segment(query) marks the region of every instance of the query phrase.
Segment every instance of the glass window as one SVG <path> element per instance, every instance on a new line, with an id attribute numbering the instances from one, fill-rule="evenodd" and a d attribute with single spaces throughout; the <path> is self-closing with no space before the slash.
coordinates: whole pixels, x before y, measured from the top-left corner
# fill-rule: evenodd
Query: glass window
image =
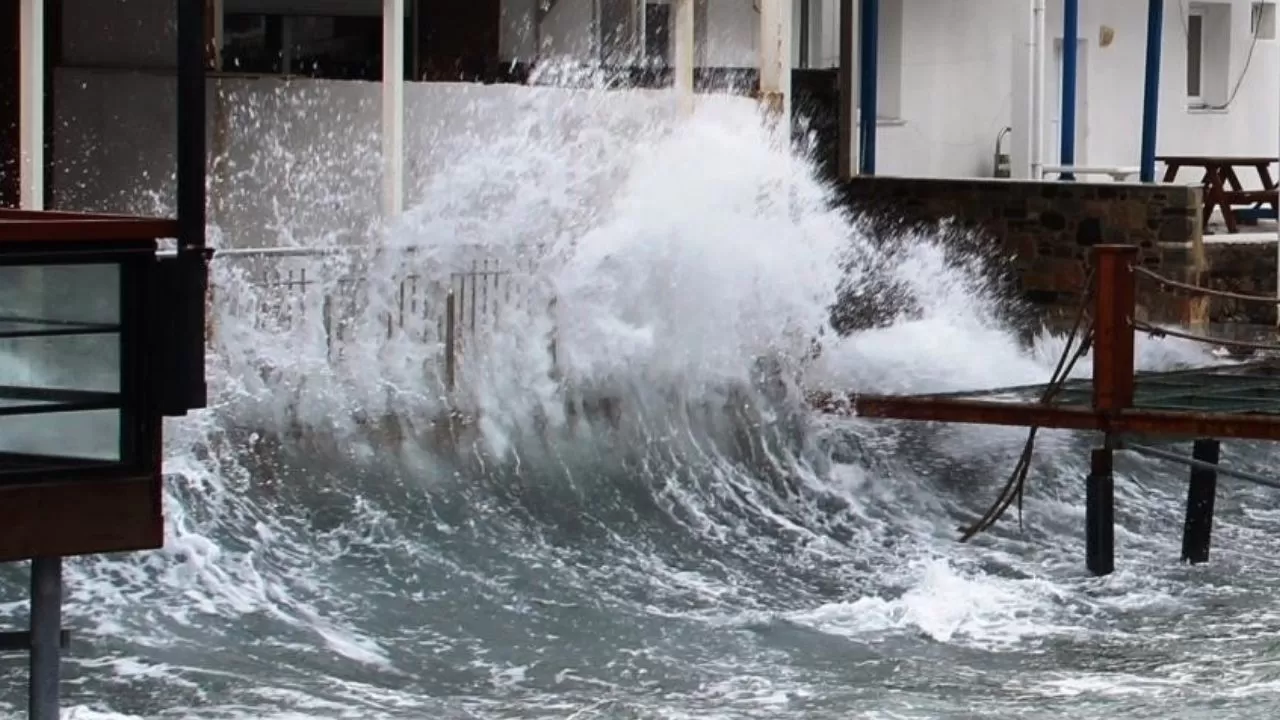
<path id="1" fill-rule="evenodd" d="M 117 461 L 121 459 L 121 299 L 120 266 L 113 264 L 81 265 L 0 266 L 0 471 L 28 466 L 37 460 L 31 456 Z"/>
<path id="2" fill-rule="evenodd" d="M 1187 96 L 1192 99 L 1199 99 L 1201 95 L 1203 52 L 1203 14 L 1193 13 L 1187 17 Z"/>
<path id="3" fill-rule="evenodd" d="M 381 75 L 382 19 L 378 17 L 229 13 L 224 16 L 223 33 L 222 71 L 234 73 L 273 74 L 290 74 L 332 79 L 379 80 Z"/>

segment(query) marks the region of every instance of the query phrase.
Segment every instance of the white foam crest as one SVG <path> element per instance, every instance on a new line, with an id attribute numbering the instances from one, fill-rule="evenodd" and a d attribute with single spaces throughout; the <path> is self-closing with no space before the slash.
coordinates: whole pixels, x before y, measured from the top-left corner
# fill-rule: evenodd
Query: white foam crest
<path id="1" fill-rule="evenodd" d="M 1014 645 L 1028 638 L 1073 631 L 1069 628 L 1056 627 L 1050 620 L 1055 614 L 1050 602 L 1055 596 L 1051 582 L 1036 580 L 1013 580 L 963 572 L 943 558 L 926 558 L 911 562 L 905 570 L 907 589 L 898 596 L 867 595 L 852 601 L 832 603 L 786 616 L 791 621 L 831 634 L 870 640 L 885 634 L 907 631 L 922 634 L 937 642 L 968 644 L 989 648 Z"/>

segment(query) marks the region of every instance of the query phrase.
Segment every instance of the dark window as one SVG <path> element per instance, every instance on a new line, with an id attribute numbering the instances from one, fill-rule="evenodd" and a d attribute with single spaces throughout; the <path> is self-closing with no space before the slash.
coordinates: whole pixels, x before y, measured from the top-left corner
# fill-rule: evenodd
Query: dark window
<path id="1" fill-rule="evenodd" d="M 670 4 L 647 3 L 645 7 L 645 58 L 648 63 L 660 66 L 665 66 L 669 64 L 670 27 Z"/>
<path id="2" fill-rule="evenodd" d="M 233 73 L 289 74 L 332 79 L 380 80 L 381 75 L 382 18 L 376 16 L 334 16 L 227 13 L 224 17 L 222 71 Z M 407 48 L 410 29 L 406 20 L 406 69 L 411 63 L 412 55 Z"/>
<path id="3" fill-rule="evenodd" d="M 1187 54 L 1187 95 L 1192 98 L 1197 98 L 1201 97 L 1202 73 L 1203 39 L 1203 15 L 1197 14 L 1190 14 L 1187 19 L 1187 37 L 1188 41 Z"/>

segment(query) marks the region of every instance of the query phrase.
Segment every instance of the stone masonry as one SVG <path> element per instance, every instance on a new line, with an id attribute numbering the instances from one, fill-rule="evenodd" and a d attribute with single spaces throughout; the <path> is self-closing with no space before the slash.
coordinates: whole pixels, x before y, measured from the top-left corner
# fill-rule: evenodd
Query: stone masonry
<path id="1" fill-rule="evenodd" d="M 1199 186 L 1102 182 L 1029 181 L 998 179 L 950 179 L 868 176 L 855 178 L 842 187 L 847 205 L 871 225 L 877 237 L 893 236 L 904 227 L 930 226 L 946 220 L 973 231 L 972 241 L 984 254 L 1010 256 L 1008 271 L 1022 297 L 1052 317 L 1076 312 L 1088 273 L 1093 245 L 1114 243 L 1138 245 L 1140 265 L 1181 282 L 1198 283 L 1207 267 L 1199 219 L 1203 202 Z M 1181 294 L 1162 291 L 1151 282 L 1138 279 L 1138 316 L 1155 322 L 1200 323 L 1206 320 L 1206 303 Z"/>

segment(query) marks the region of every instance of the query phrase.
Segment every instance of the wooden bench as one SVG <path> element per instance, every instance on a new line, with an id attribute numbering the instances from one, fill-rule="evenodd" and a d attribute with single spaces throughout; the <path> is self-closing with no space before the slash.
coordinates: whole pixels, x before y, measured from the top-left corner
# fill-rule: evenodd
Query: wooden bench
<path id="1" fill-rule="evenodd" d="M 1204 203 L 1202 228 L 1207 230 L 1209 220 L 1216 207 L 1223 216 L 1228 233 L 1237 233 L 1239 221 L 1251 222 L 1261 217 L 1277 217 L 1280 213 L 1279 189 L 1270 172 L 1270 166 L 1278 162 L 1276 157 L 1180 156 L 1158 156 L 1157 160 L 1165 164 L 1166 170 L 1163 181 L 1172 182 L 1182 167 L 1197 167 L 1205 170 L 1201 182 L 1204 188 Z M 1235 168 L 1252 168 L 1260 178 L 1261 189 L 1244 189 Z M 1252 204 L 1252 207 L 1242 208 L 1236 206 Z"/>

